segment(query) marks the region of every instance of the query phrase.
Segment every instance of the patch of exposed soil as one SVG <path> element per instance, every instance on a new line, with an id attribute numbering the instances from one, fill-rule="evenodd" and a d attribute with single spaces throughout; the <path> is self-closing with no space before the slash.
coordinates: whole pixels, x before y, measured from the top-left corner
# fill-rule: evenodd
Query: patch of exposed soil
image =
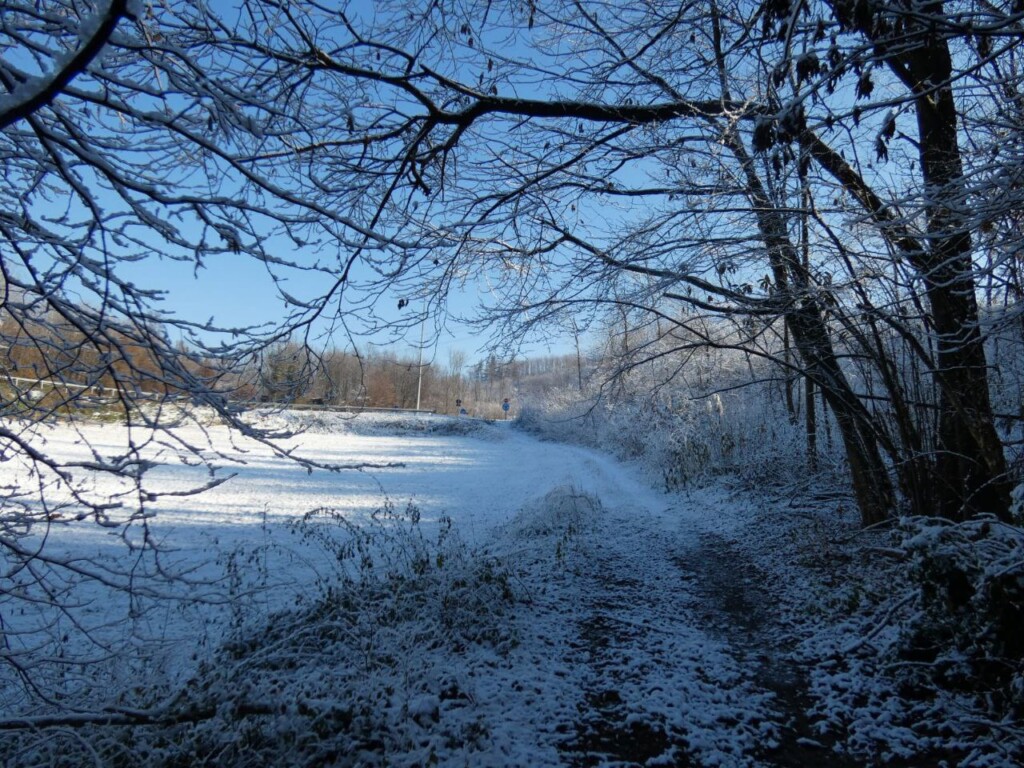
<path id="1" fill-rule="evenodd" d="M 748 704 L 746 683 L 737 676 L 729 680 L 718 678 L 717 640 L 705 649 L 706 633 L 694 628 L 695 618 L 689 609 L 693 592 L 681 589 L 672 555 L 678 551 L 678 541 L 632 525 L 628 518 L 612 523 L 615 533 L 600 535 L 579 564 L 583 605 L 576 612 L 576 638 L 572 645 L 572 663 L 587 670 L 576 719 L 560 749 L 566 765 L 582 768 L 658 765 L 679 768 L 699 768 L 705 764 L 698 753 L 716 751 L 715 765 L 727 765 L 731 758 L 746 766 L 743 749 L 753 751 L 752 734 L 759 730 L 755 704 Z M 721 744 L 708 731 L 720 730 Z"/>
<path id="2" fill-rule="evenodd" d="M 624 625 L 599 612 L 593 614 L 581 623 L 578 646 L 593 671 L 596 685 L 584 693 L 574 734 L 561 748 L 574 768 L 595 768 L 599 766 L 641 766 L 671 750 L 673 741 L 663 728 L 651 723 L 632 719 L 628 705 L 615 685 L 617 675 L 612 663 L 617 646 L 634 640 L 634 633 Z M 628 582 L 608 583 L 610 591 L 622 593 L 632 591 Z M 605 605 L 594 605 L 598 611 L 611 609 L 615 606 L 603 601 Z M 689 762 L 676 762 L 680 768 L 689 766 Z M 623 594 L 623 599 L 629 599 L 629 595 Z"/>
<path id="3" fill-rule="evenodd" d="M 563 542 L 580 556 L 568 558 L 581 604 L 565 607 L 575 630 L 567 661 L 585 671 L 574 722 L 566 726 L 560 750 L 566 765 L 584 768 L 657 765 L 696 768 L 712 765 L 753 765 L 792 768 L 823 765 L 846 768 L 862 765 L 837 751 L 837 739 L 822 732 L 812 720 L 807 671 L 795 659 L 783 628 L 771 579 L 741 547 L 699 526 L 670 532 L 636 523 L 643 518 L 625 509 L 601 509 L 594 499 L 585 524 L 574 529 L 578 538 Z"/>
<path id="4" fill-rule="evenodd" d="M 733 647 L 737 656 L 745 661 L 756 684 L 774 694 L 779 727 L 779 744 L 760 755 L 765 764 L 785 768 L 827 765 L 831 768 L 854 768 L 861 764 L 835 751 L 836 739 L 818 732 L 808 715 L 811 703 L 807 688 L 807 673 L 791 658 L 772 609 L 774 602 L 766 575 L 738 548 L 719 536 L 705 532 L 698 536 L 699 545 L 675 559 L 682 578 L 701 600 L 699 616 L 705 623 L 704 628 L 726 641 Z"/>

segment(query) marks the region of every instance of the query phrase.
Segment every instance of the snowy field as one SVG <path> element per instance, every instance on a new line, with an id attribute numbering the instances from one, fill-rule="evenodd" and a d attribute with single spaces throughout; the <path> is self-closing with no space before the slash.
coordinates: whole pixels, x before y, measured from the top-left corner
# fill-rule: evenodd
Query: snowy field
<path id="1" fill-rule="evenodd" d="M 50 554 L 123 556 L 126 543 L 156 542 L 168 569 L 188 572 L 195 582 L 216 578 L 220 563 L 232 553 L 270 544 L 260 598 L 280 606 L 303 592 L 324 575 L 316 551 L 310 551 L 291 533 L 291 524 L 313 510 L 328 510 L 359 526 L 387 505 L 400 514 L 411 504 L 421 513 L 420 529 L 429 534 L 446 517 L 464 543 L 476 549 L 494 539 L 523 508 L 558 487 L 572 487 L 588 493 L 610 491 L 634 499 L 643 511 L 665 511 L 670 501 L 603 455 L 578 448 L 538 441 L 502 423 L 450 420 L 443 417 L 319 416 L 279 414 L 262 420 L 264 426 L 305 432 L 276 444 L 293 458 L 286 457 L 257 442 L 241 438 L 222 427 L 187 426 L 174 430 L 180 441 L 201 448 L 200 456 L 185 455 L 164 438 L 143 446 L 141 456 L 152 464 L 146 472 L 142 490 L 154 497 L 146 502 L 144 524 L 132 523 L 126 530 L 70 520 L 74 506 L 68 497 L 68 512 L 56 515 L 45 533 Z M 74 428 L 46 428 L 42 433 L 44 451 L 64 462 L 83 462 L 125 454 L 126 430 L 114 425 L 88 424 Z M 128 508 L 135 500 L 130 483 L 110 478 L 87 477 L 85 483 L 89 496 L 122 498 Z M 200 493 L 190 494 L 215 478 L 224 482 Z M 301 460 L 337 469 L 308 468 Z M 116 523 L 121 512 L 114 509 L 110 518 Z"/>
<path id="2" fill-rule="evenodd" d="M 144 445 L 140 455 L 151 463 L 142 485 L 153 498 L 145 504 L 146 518 L 125 527 L 104 527 L 71 519 L 76 508 L 67 494 L 50 492 L 50 504 L 69 504 L 37 538 L 51 556 L 60 559 L 91 559 L 101 563 L 132 559 L 128 547 L 146 542 L 157 545 L 161 570 L 186 577 L 192 599 L 255 601 L 265 613 L 285 608 L 311 595 L 317 582 L 331 578 L 332 562 L 324 563 L 325 552 L 296 533 L 293 523 L 314 510 L 327 510 L 357 525 L 366 524 L 374 513 L 389 506 L 401 515 L 412 504 L 421 514 L 420 529 L 430 536 L 441 518 L 449 518 L 462 541 L 475 548 L 492 538 L 526 503 L 561 485 L 592 485 L 601 471 L 578 450 L 537 442 L 501 424 L 454 422 L 425 415 L 403 422 L 392 417 L 317 417 L 283 414 L 269 418 L 271 427 L 307 431 L 278 445 L 296 458 L 341 469 L 312 469 L 255 441 L 242 439 L 222 427 L 185 426 L 175 431 L 180 441 L 201 449 L 198 455 L 186 455 L 164 438 Z M 125 454 L 126 430 L 115 425 L 87 424 L 74 428 L 45 428 L 38 441 L 48 454 L 70 464 Z M 167 638 L 167 646 L 178 646 L 179 638 L 196 636 L 195 620 L 210 628 L 218 623 L 218 610 L 208 606 L 200 611 L 180 607 L 147 633 Z M 130 508 L 134 501 L 131 484 L 114 478 L 85 476 L 84 488 L 91 498 L 118 497 Z M 107 627 L 116 597 L 91 593 L 79 615 L 86 624 Z M 7 463 L 8 483 L 31 486 L 30 472 L 13 468 Z M 190 492 L 216 478 L 223 483 L 193 496 Z M 226 597 L 227 579 L 237 580 Z M 122 513 L 112 510 L 112 523 Z"/>
<path id="3" fill-rule="evenodd" d="M 50 554 L 87 558 L 125 558 L 125 538 L 159 543 L 164 570 L 190 579 L 198 603 L 150 601 L 146 612 L 91 583 L 74 619 L 114 648 L 125 632 L 151 677 L 172 691 L 236 632 L 259 625 L 277 611 L 309 605 L 337 575 L 337 564 L 313 526 L 293 524 L 314 509 L 330 510 L 328 528 L 345 533 L 338 520 L 364 527 L 396 528 L 400 541 L 411 529 L 432 548 L 443 528 L 470 571 L 490 562 L 512 604 L 501 607 L 492 638 L 407 658 L 402 661 L 403 691 L 383 684 L 381 668 L 358 683 L 357 696 L 372 696 L 375 685 L 389 690 L 378 727 L 393 733 L 385 763 L 414 765 L 431 753 L 451 764 L 560 765 L 572 751 L 603 754 L 612 735 L 606 720 L 627 729 L 639 726 L 653 757 L 672 759 L 683 747 L 715 764 L 744 764 L 759 738 L 770 739 L 774 728 L 764 710 L 768 695 L 751 690 L 722 644 L 686 621 L 683 577 L 663 582 L 667 559 L 677 554 L 680 525 L 697 517 L 683 511 L 679 498 L 654 491 L 646 481 L 608 457 L 586 449 L 541 442 L 506 425 L 426 419 L 404 424 L 364 416 L 352 422 L 338 417 L 318 421 L 287 445 L 299 457 L 330 465 L 395 465 L 384 468 L 313 470 L 215 428 L 182 435 L 191 444 L 208 446 L 216 477 L 232 475 L 225 483 L 195 496 L 172 496 L 208 481 L 208 469 L 181 462 L 172 451 L 150 446 L 145 453 L 156 465 L 146 474 L 145 489 L 157 495 L 144 526 L 133 524 L 127 535 L 85 522 L 53 522 L 47 545 Z M 68 460 L 123 452 L 123 429 L 94 424 L 77 430 L 49 430 L 46 450 Z M 52 632 L 52 617 L 6 617 L 11 628 Z M 612 605 L 600 580 L 631 594 Z M 404 518 L 410 504 L 419 512 L 418 527 Z M 388 506 L 395 513 L 384 520 L 373 513 Z M 406 733 L 430 722 L 423 735 Z M 611 650 L 615 669 L 603 667 Z"/>
<path id="4" fill-rule="evenodd" d="M 716 488 L 666 495 L 637 470 L 592 450 L 538 440 L 508 425 L 425 417 L 281 415 L 274 425 L 307 430 L 284 445 L 298 458 L 342 470 L 313 469 L 216 428 L 185 427 L 179 436 L 202 451 L 223 483 L 198 495 L 175 495 L 210 481 L 210 469 L 155 443 L 144 448 L 148 518 L 121 530 L 61 516 L 48 529 L 45 552 L 86 569 L 108 562 L 111 574 L 133 578 L 131 592 L 112 591 L 92 578 L 69 579 L 62 613 L 23 601 L 12 587 L 0 605 L 11 659 L 37 648 L 91 662 L 52 681 L 81 698 L 78 717 L 91 722 L 113 715 L 125 724 L 186 717 L 188 729 L 98 727 L 85 750 L 103 763 L 146 764 L 417 766 L 661 766 L 862 765 L 880 756 L 913 765 L 914 754 L 942 754 L 946 743 L 908 728 L 906 709 L 866 673 L 828 660 L 859 631 L 835 606 L 851 594 L 807 577 L 835 558 L 837 533 L 853 529 L 842 508 L 787 504 L 784 515 L 804 522 L 798 535 L 760 502 Z M 114 425 L 47 430 L 45 449 L 70 461 L 122 453 L 125 432 Z M 22 755 L 24 764 L 73 765 L 84 753 L 80 733 L 6 738 L 0 727 L 0 755 Z M 0 717 L 47 723 L 48 711 L 28 708 L 11 678 L 3 679 Z M 850 762 L 831 751 L 843 739 L 863 756 Z M 115 481 L 97 481 L 92 493 L 123 493 Z M 999 751 L 989 751 L 968 765 L 999 765 Z M 155 561 L 136 548 L 144 539 L 161 552 Z M 821 614 L 808 620 L 808 604 Z"/>

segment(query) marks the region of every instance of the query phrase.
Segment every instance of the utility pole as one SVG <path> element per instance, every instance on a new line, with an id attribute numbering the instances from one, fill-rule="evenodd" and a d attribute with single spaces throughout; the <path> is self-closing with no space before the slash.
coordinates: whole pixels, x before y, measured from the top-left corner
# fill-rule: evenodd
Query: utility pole
<path id="1" fill-rule="evenodd" d="M 426 316 L 426 300 L 424 306 L 424 314 L 421 322 L 419 348 L 418 369 L 418 378 L 417 389 L 416 408 L 417 414 L 421 409 L 421 397 L 423 373 L 423 360 L 424 332 Z"/>

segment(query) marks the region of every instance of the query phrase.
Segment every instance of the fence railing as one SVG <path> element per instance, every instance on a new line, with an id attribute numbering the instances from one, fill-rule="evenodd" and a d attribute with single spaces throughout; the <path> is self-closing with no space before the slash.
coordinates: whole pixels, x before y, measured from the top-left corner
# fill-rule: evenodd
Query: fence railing
<path id="1" fill-rule="evenodd" d="M 437 414 L 436 410 L 408 408 L 343 405 L 333 405 L 313 403 L 288 403 L 251 401 L 243 404 L 250 408 L 272 408 L 294 410 L 313 410 L 333 412 L 368 412 Z"/>

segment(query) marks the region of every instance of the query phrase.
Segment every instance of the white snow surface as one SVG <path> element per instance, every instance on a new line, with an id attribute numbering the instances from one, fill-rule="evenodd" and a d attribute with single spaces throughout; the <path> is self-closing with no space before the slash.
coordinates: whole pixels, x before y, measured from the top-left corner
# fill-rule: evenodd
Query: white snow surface
<path id="1" fill-rule="evenodd" d="M 515 595 L 510 605 L 483 621 L 490 640 L 418 645 L 410 640 L 417 627 L 402 625 L 393 637 L 374 628 L 373 643 L 396 648 L 393 668 L 369 663 L 364 671 L 320 658 L 299 676 L 267 683 L 255 670 L 245 684 L 262 697 L 284 689 L 282 710 L 290 713 L 298 698 L 322 696 L 326 679 L 337 696 L 352 690 L 369 702 L 390 736 L 382 765 L 494 765 L 637 764 L 618 753 L 614 743 L 638 742 L 646 765 L 674 765 L 691 758 L 703 766 L 759 765 L 757 755 L 771 749 L 779 733 L 771 695 L 753 681 L 726 641 L 701 619 L 701 602 L 679 557 L 695 548 L 701 533 L 726 534 L 745 514 L 722 490 L 665 495 L 635 470 L 593 450 L 540 441 L 509 426 L 422 416 L 407 419 L 279 414 L 277 424 L 310 428 L 287 443 L 297 456 L 332 465 L 398 464 L 386 469 L 309 470 L 259 444 L 240 442 L 219 426 L 183 435 L 192 445 L 208 444 L 217 475 L 234 474 L 224 484 L 195 496 L 160 496 L 206 483 L 208 469 L 183 463 L 172 451 L 148 450 L 157 466 L 147 474 L 146 488 L 158 498 L 147 506 L 146 535 L 164 548 L 164 566 L 197 582 L 196 596 L 231 588 L 232 602 L 161 603 L 139 616 L 125 598 L 93 591 L 83 602 L 77 619 L 105 639 L 121 633 L 144 660 L 147 674 L 173 691 L 241 627 L 255 628 L 279 611 L 313 604 L 338 566 L 326 550 L 298 534 L 294 521 L 319 508 L 355 525 L 375 525 L 374 511 L 389 505 L 400 515 L 411 503 L 419 512 L 426 540 L 442 534 L 448 517 L 473 563 L 493 563 L 503 588 Z M 142 535 L 136 523 L 125 537 L 90 523 L 54 521 L 48 550 L 84 557 L 125 557 L 125 540 Z M 92 424 L 75 431 L 53 428 L 45 438 L 48 452 L 67 458 L 123 452 L 124 429 Z M 49 625 L 42 614 L 4 620 L 27 631 Z M 457 607 L 446 606 L 441 623 L 465 634 Z M 25 715 L 12 697 L 3 716 Z M 284 714 L 276 726 L 284 732 L 292 725 Z M 424 637 L 435 626 L 424 618 Z"/>

